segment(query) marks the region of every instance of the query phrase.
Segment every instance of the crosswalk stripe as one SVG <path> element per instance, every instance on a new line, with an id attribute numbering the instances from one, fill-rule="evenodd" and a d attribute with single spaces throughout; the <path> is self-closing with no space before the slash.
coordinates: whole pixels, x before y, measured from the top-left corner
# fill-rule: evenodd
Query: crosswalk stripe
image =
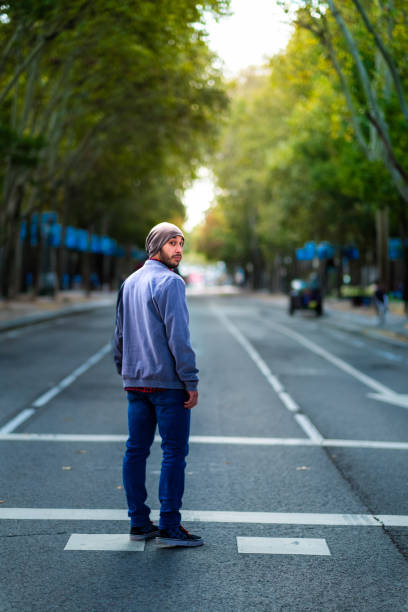
<path id="1" fill-rule="evenodd" d="M 303 555 L 330 556 L 331 554 L 325 539 L 311 538 L 279 538 L 257 537 L 237 537 L 237 545 L 239 553 L 260 554 L 278 554 Z"/>
<path id="2" fill-rule="evenodd" d="M 238 553 L 251 554 L 275 554 L 298 555 L 331 556 L 331 553 L 325 539 L 317 538 L 280 538 L 258 537 L 245 537 L 237 536 L 236 540 Z M 106 551 L 129 552 L 144 552 L 146 541 L 129 541 L 129 534 L 93 534 L 73 533 L 64 548 L 67 551 Z"/>
<path id="3" fill-rule="evenodd" d="M 145 541 L 130 541 L 128 534 L 84 534 L 72 534 L 69 539 L 64 549 L 64 550 L 99 551 L 118 551 L 139 552 L 143 552 L 145 548 Z"/>
<path id="4" fill-rule="evenodd" d="M 247 524 L 276 524 L 297 525 L 346 526 L 408 527 L 408 515 L 387 515 L 320 513 L 294 513 L 260 512 L 222 511 L 194 510 L 181 510 L 182 520 L 188 522 L 238 523 Z M 11 508 L 1 507 L 0 512 L 0 520 L 57 520 L 116 521 L 129 520 L 126 509 L 96 509 L 88 508 L 84 509 L 74 508 Z M 159 509 L 151 511 L 151 519 L 155 521 L 159 519 Z"/>
<path id="5" fill-rule="evenodd" d="M 237 536 L 236 540 L 238 553 L 251 554 L 274 554 L 297 555 L 331 556 L 331 553 L 325 539 L 317 538 L 280 538 L 258 537 L 245 537 Z M 144 552 L 146 541 L 129 541 L 129 534 L 93 534 L 75 533 L 70 536 L 68 541 L 64 548 L 67 551 L 106 551 L 129 552 Z"/>

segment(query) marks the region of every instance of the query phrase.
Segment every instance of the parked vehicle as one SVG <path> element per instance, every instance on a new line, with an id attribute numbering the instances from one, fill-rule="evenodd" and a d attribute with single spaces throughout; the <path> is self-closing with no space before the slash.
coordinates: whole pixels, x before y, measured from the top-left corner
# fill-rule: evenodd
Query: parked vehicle
<path id="1" fill-rule="evenodd" d="M 316 316 L 320 316 L 323 314 L 322 293 L 319 283 L 315 277 L 309 280 L 295 279 L 291 280 L 291 287 L 289 297 L 289 314 L 293 315 L 296 310 L 315 310 Z"/>

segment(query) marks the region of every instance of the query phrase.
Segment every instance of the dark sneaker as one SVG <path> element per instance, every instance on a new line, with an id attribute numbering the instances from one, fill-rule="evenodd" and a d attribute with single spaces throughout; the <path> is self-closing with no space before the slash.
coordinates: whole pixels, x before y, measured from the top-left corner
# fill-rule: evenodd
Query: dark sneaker
<path id="1" fill-rule="evenodd" d="M 146 540 L 158 536 L 160 532 L 158 527 L 151 522 L 146 525 L 142 527 L 131 526 L 129 536 L 131 541 L 135 541 Z"/>
<path id="2" fill-rule="evenodd" d="M 204 540 L 199 536 L 191 534 L 183 527 L 181 525 L 177 527 L 165 529 L 161 529 L 155 541 L 158 546 L 163 547 L 192 547 L 204 545 Z"/>

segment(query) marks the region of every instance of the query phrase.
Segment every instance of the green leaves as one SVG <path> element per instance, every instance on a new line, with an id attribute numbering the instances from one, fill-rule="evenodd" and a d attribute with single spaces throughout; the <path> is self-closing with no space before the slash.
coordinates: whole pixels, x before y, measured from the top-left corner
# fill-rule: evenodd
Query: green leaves
<path id="1" fill-rule="evenodd" d="M 387 205 L 398 211 L 402 202 L 382 156 L 367 156 L 357 141 L 352 118 L 373 148 L 381 144 L 365 112 L 364 92 L 351 54 L 325 3 L 299 2 L 300 9 L 296 15 L 297 25 L 285 52 L 271 58 L 267 72 L 252 70 L 241 76 L 237 84 L 231 84 L 231 115 L 223 130 L 220 150 L 213 164 L 220 192 L 216 205 L 209 213 L 197 241 L 210 257 L 226 259 L 229 263 L 251 268 L 257 263 L 265 269 L 272 265 L 275 257 L 293 256 L 294 248 L 310 240 L 320 241 L 327 240 L 339 245 L 353 242 L 362 252 L 375 249 L 374 211 Z M 406 129 L 396 95 L 387 95 L 385 78 L 378 60 L 373 39 L 368 36 L 364 25 L 349 0 L 341 7 L 356 38 L 382 107 L 397 158 L 405 159 L 407 148 Z M 322 41 L 327 34 L 326 28 L 330 28 L 331 41 L 350 89 L 355 116 L 347 102 L 341 82 L 327 47 Z M 400 53 L 396 41 L 407 44 L 406 33 L 398 32 L 397 23 L 402 19 L 401 12 L 395 18 L 395 27 L 389 44 Z M 408 82 L 408 76 L 399 64 L 404 80 L 404 87 Z M 393 231 L 398 232 L 397 217 L 393 217 Z"/>
<path id="2" fill-rule="evenodd" d="M 115 231 L 118 239 L 129 238 L 128 226 L 138 226 L 143 233 L 150 223 L 159 221 L 161 216 L 183 218 L 183 209 L 178 195 L 214 144 L 219 116 L 227 106 L 221 76 L 212 66 L 213 58 L 198 27 L 206 10 L 221 15 L 229 4 L 224 0 L 199 3 L 189 0 L 154 2 L 147 0 L 105 0 L 95 3 L 84 0 L 12 0 L 2 6 L 3 16 L 0 22 L 0 37 L 4 50 L 0 63 L 0 95 L 3 99 L 0 153 L 3 159 L 0 181 L 7 182 L 7 201 L 2 202 L 2 210 L 13 211 L 14 186 L 19 185 L 21 216 L 34 207 L 48 206 L 45 194 L 54 193 L 53 199 L 68 208 L 71 222 L 94 223 L 96 209 L 99 219 L 104 219 L 104 232 Z M 31 167 L 31 173 L 18 176 L 20 166 Z"/>

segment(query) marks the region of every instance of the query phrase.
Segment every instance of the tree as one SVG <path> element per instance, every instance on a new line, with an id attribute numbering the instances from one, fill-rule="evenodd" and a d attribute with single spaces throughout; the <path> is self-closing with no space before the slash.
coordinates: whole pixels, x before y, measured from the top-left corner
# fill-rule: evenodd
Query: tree
<path id="1" fill-rule="evenodd" d="M 223 0 L 211 0 L 199 4 L 190 0 L 153 3 L 147 0 L 126 0 L 120 3 L 104 0 L 96 5 L 88 0 L 65 1 L 27 0 L 3 5 L 0 23 L 0 38 L 4 43 L 0 77 L 0 152 L 3 156 L 5 171 L 0 177 L 3 195 L 1 207 L 2 289 L 4 296 L 9 292 L 14 249 L 21 219 L 40 209 L 58 210 L 64 220 L 115 232 L 115 237 L 130 239 L 129 227 L 136 228 L 133 239 L 139 238 L 160 215 L 183 217 L 180 193 L 214 143 L 219 115 L 226 105 L 219 72 L 212 67 L 213 57 L 205 43 L 205 33 L 198 27 L 207 9 L 221 16 L 229 3 Z"/>
<path id="2" fill-rule="evenodd" d="M 244 75 L 231 91 L 231 118 L 224 128 L 220 151 L 213 162 L 220 192 L 215 208 L 210 211 L 200 237 L 200 244 L 211 244 L 215 230 L 213 221 L 214 216 L 227 221 L 216 228 L 217 255 L 223 251 L 230 263 L 245 266 L 252 261 L 250 231 L 254 232 L 263 263 L 259 264 L 271 275 L 276 263 L 294 255 L 295 248 L 307 240 L 328 240 L 340 247 L 348 243 L 355 243 L 363 253 L 375 248 L 374 210 L 385 205 L 398 206 L 399 197 L 396 191 L 392 194 L 390 177 L 380 160 L 367 160 L 355 141 L 334 69 L 318 40 L 309 31 L 297 26 L 286 50 L 270 60 L 269 70 Z M 248 222 L 248 210 L 255 221 L 250 230 Z"/>
<path id="3" fill-rule="evenodd" d="M 295 8 L 294 20 L 297 24 L 313 33 L 324 47 L 336 72 L 344 94 L 356 138 L 367 159 L 374 162 L 381 161 L 389 173 L 394 188 L 400 197 L 394 199 L 394 212 L 398 215 L 400 233 L 404 247 L 405 271 L 404 296 L 408 313 L 408 251 L 407 236 L 408 170 L 405 165 L 408 143 L 408 113 L 407 96 L 408 78 L 405 59 L 408 41 L 406 32 L 407 18 L 404 0 L 392 0 L 377 2 L 363 2 L 359 0 L 348 0 L 340 5 L 334 0 L 319 2 L 302 0 L 297 2 L 283 2 L 287 9 Z"/>

